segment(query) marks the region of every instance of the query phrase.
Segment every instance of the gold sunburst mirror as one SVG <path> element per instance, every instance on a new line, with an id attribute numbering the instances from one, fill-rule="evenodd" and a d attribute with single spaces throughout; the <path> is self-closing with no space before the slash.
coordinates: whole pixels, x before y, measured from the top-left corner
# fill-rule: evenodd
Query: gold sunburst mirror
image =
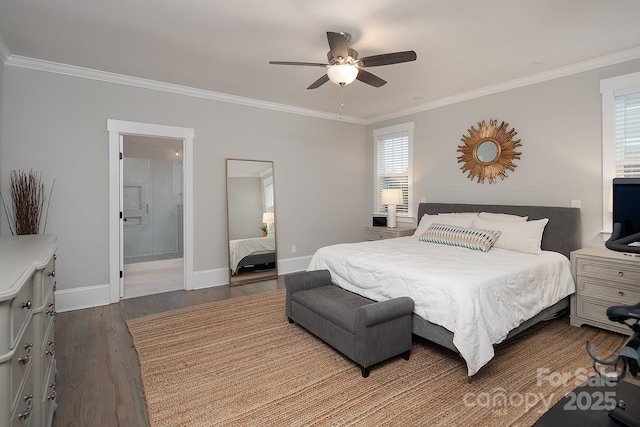
<path id="1" fill-rule="evenodd" d="M 521 153 L 513 150 L 521 145 L 519 140 L 512 139 L 517 133 L 515 129 L 507 130 L 509 124 L 504 122 L 497 126 L 497 120 L 490 120 L 488 127 L 484 121 L 478 123 L 478 129 L 471 127 L 468 131 L 469 135 L 463 135 L 461 141 L 465 144 L 458 147 L 457 151 L 462 154 L 458 157 L 458 163 L 464 163 L 460 168 L 463 173 L 468 171 L 467 177 L 472 180 L 477 179 L 477 183 L 483 183 L 486 178 L 490 183 L 496 183 L 497 175 L 503 180 L 507 175 L 506 169 L 514 171 L 516 166 L 512 161 L 520 158 Z"/>

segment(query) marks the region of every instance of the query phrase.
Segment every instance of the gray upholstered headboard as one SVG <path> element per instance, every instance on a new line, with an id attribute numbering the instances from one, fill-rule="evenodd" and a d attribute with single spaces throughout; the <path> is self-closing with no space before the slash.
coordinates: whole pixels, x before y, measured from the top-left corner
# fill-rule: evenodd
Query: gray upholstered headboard
<path id="1" fill-rule="evenodd" d="M 418 210 L 418 223 L 424 214 L 430 214 L 460 212 L 482 212 L 503 213 L 529 217 L 529 221 L 548 217 L 549 221 L 544 230 L 541 247 L 542 249 L 562 253 L 569 258 L 570 252 L 581 247 L 581 231 L 580 210 L 577 208 L 533 206 L 491 205 L 442 203 L 420 203 Z"/>

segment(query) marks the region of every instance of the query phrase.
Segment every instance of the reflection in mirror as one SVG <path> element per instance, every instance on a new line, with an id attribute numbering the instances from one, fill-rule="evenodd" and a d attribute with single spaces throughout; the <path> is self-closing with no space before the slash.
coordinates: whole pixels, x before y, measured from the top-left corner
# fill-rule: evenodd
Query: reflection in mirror
<path id="1" fill-rule="evenodd" d="M 499 152 L 498 149 L 498 145 L 494 141 L 490 140 L 485 140 L 479 144 L 476 148 L 476 157 L 480 162 L 485 163 L 490 163 L 494 161 L 497 157 Z"/>
<path id="2" fill-rule="evenodd" d="M 229 285 L 235 285 L 273 279 L 277 278 L 275 196 L 272 161 L 265 161 L 234 159 L 226 159 L 227 183 L 227 213 L 229 260 Z"/>

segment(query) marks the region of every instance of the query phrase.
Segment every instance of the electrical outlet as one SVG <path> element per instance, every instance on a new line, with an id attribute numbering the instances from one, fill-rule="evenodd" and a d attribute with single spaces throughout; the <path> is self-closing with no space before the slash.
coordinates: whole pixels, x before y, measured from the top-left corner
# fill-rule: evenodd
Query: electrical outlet
<path id="1" fill-rule="evenodd" d="M 297 249 L 296 245 L 291 245 L 291 252 L 292 254 L 296 253 Z"/>

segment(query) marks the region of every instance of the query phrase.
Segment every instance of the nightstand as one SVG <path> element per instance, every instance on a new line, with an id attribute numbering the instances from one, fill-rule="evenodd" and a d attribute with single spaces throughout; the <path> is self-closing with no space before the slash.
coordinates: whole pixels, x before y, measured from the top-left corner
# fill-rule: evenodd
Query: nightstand
<path id="1" fill-rule="evenodd" d="M 368 241 L 388 239 L 406 236 L 411 236 L 415 231 L 416 227 L 408 227 L 400 226 L 393 228 L 383 227 L 369 226 L 365 228 L 365 239 Z"/>
<path id="2" fill-rule="evenodd" d="M 576 286 L 576 293 L 571 298 L 570 325 L 579 326 L 585 324 L 629 335 L 632 331 L 623 325 L 612 322 L 606 317 L 606 308 L 615 305 L 631 305 L 640 302 L 640 258 L 602 248 L 584 248 L 570 253 L 572 273 Z"/>

